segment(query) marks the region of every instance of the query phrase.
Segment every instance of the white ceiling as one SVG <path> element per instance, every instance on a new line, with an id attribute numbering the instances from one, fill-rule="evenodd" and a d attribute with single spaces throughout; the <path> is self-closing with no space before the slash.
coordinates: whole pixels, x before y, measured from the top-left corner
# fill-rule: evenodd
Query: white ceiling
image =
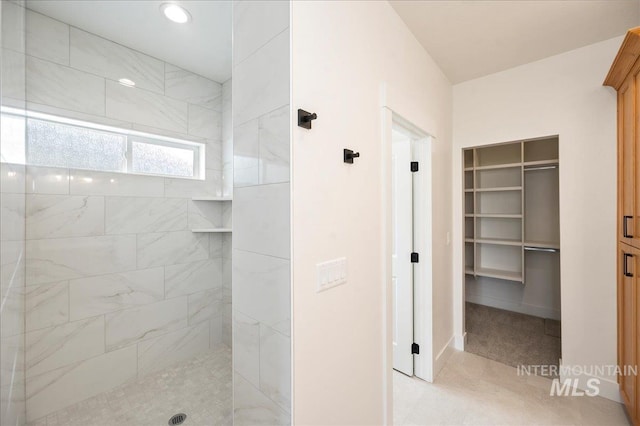
<path id="1" fill-rule="evenodd" d="M 640 2 L 636 0 L 561 0 L 461 1 L 391 1 L 392 6 L 453 84 L 500 71 L 574 49 L 625 34 L 627 29 L 640 25 Z"/>
<path id="2" fill-rule="evenodd" d="M 212 79 L 222 83 L 231 77 L 232 45 L 232 15 L 230 1 L 183 1 L 177 2 L 188 10 L 192 17 L 192 22 L 185 24 L 178 24 L 168 21 L 160 11 L 160 4 L 166 1 L 146 0 L 75 0 L 40 1 L 31 0 L 27 4 L 29 8 L 72 25 Z"/>

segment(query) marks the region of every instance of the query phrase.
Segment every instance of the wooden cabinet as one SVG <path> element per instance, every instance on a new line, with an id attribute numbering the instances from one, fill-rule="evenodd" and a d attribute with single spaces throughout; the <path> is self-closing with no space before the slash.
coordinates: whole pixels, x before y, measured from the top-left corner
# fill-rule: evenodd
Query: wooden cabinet
<path id="1" fill-rule="evenodd" d="M 604 84 L 613 87 L 618 93 L 617 109 L 618 147 L 618 222 L 616 238 L 618 242 L 617 256 L 618 262 L 617 280 L 618 364 L 622 372 L 628 372 L 629 367 L 637 367 L 640 363 L 640 339 L 638 335 L 640 328 L 638 309 L 640 305 L 640 220 L 640 62 L 640 26 L 628 32 L 609 72 Z M 640 382 L 636 374 L 621 374 L 618 378 L 621 395 L 628 414 L 634 425 L 640 425 Z"/>
<path id="2" fill-rule="evenodd" d="M 640 340 L 637 337 L 638 327 L 636 311 L 640 294 L 637 290 L 637 285 L 640 280 L 640 267 L 640 250 L 623 243 L 618 243 L 618 286 L 617 290 L 618 304 L 618 364 L 622 367 L 636 364 Z M 637 377 L 622 374 L 619 378 L 620 391 L 630 417 L 633 419 L 637 419 L 637 404 L 638 392 L 636 391 Z"/>

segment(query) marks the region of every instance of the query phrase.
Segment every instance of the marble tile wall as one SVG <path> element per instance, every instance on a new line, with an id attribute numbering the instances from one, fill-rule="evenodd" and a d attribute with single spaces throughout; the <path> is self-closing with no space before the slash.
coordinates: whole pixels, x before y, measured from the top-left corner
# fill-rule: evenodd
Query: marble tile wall
<path id="1" fill-rule="evenodd" d="M 26 420 L 25 405 L 25 211 L 25 166 L 0 163 L 0 425 L 19 426 L 24 425 Z M 10 2 L 2 1 L 0 5 L 0 39 L 2 43 L 0 54 L 1 72 L 0 103 L 4 106 L 8 104 L 19 107 L 24 106 L 24 79 L 26 66 L 24 57 L 25 33 L 25 10 L 19 2 Z M 25 131 L 25 121 L 17 121 L 15 129 L 16 133 L 10 138 L 0 137 L 0 158 L 11 157 L 10 150 L 24 158 L 24 145 L 13 138 L 22 139 Z M 0 129 L 7 125 L 6 120 L 0 116 Z M 14 96 L 14 103 L 8 102 L 8 96 Z"/>
<path id="2" fill-rule="evenodd" d="M 27 109 L 206 143 L 206 180 L 197 180 L 133 175 L 61 168 L 26 166 L 21 198 L 14 192 L 2 194 L 2 220 L 22 220 L 26 229 L 21 246 L 25 253 L 24 323 L 27 421 L 34 420 L 129 381 L 163 369 L 224 344 L 231 344 L 231 235 L 191 232 L 192 228 L 231 227 L 231 202 L 193 201 L 193 197 L 231 196 L 231 190 L 224 190 L 223 156 L 231 157 L 231 129 L 223 127 L 230 124 L 230 82 L 224 85 L 27 9 L 26 49 L 20 52 L 26 64 L 26 103 Z M 136 82 L 136 88 L 125 87 L 116 82 L 124 76 Z"/>
<path id="3" fill-rule="evenodd" d="M 232 260 L 234 389 L 234 425 L 287 425 L 291 423 L 291 358 L 290 317 L 291 305 L 290 278 L 290 175 L 289 34 L 289 2 L 242 1 L 234 3 L 233 130 L 234 156 L 233 160 L 234 198 L 233 215 L 234 231 Z"/>

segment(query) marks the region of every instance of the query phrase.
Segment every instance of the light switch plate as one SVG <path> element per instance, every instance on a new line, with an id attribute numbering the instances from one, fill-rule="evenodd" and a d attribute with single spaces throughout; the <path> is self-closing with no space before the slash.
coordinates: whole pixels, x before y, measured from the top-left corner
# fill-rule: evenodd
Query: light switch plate
<path id="1" fill-rule="evenodd" d="M 326 290 L 346 283 L 347 281 L 347 259 L 344 257 L 316 264 L 317 274 L 317 285 L 316 292 L 321 292 Z"/>

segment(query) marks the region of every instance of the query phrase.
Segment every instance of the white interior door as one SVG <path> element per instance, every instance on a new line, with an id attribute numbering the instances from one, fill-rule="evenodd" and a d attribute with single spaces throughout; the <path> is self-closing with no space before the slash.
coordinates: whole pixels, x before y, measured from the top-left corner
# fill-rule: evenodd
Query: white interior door
<path id="1" fill-rule="evenodd" d="M 392 271 L 393 301 L 393 368 L 407 375 L 414 375 L 414 365 L 411 347 L 413 340 L 413 265 L 411 261 L 411 253 L 413 249 L 413 177 L 410 169 L 411 155 L 411 141 L 408 137 L 394 131 L 392 161 L 392 192 L 393 205 L 392 209 L 393 231 Z"/>

